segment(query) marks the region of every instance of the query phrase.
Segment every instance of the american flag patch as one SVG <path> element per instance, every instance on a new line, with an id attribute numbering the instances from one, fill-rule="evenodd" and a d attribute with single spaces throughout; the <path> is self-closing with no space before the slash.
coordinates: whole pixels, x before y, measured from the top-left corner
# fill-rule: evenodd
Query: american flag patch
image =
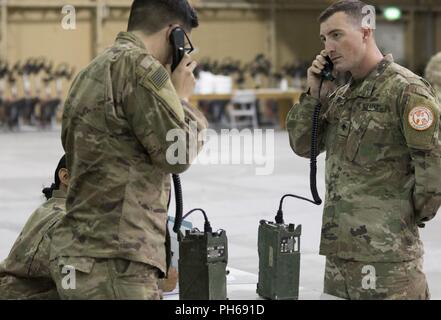
<path id="1" fill-rule="evenodd" d="M 164 68 L 160 67 L 159 67 L 151 74 L 149 78 L 150 82 L 154 85 L 154 87 L 158 90 L 162 89 L 166 83 L 169 77 L 168 73 L 167 72 Z"/>

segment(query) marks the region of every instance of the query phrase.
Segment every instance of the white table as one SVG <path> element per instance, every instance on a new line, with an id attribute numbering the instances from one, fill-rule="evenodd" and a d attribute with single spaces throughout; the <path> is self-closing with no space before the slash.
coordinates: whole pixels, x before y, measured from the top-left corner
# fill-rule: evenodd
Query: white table
<path id="1" fill-rule="evenodd" d="M 264 300 L 256 292 L 256 287 L 258 280 L 258 275 L 230 267 L 226 269 L 230 271 L 227 277 L 227 296 L 229 300 Z M 300 287 L 299 290 L 299 300 L 343 300 L 337 297 L 322 293 L 316 290 Z M 164 294 L 164 300 L 179 300 L 179 287 L 172 292 Z"/>

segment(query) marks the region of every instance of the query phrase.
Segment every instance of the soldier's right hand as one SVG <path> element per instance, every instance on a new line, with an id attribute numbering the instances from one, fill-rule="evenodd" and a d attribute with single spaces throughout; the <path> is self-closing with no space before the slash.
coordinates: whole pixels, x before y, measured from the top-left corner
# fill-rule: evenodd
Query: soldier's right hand
<path id="1" fill-rule="evenodd" d="M 193 72 L 197 65 L 196 61 L 193 61 L 189 55 L 185 54 L 180 63 L 176 68 L 171 75 L 171 79 L 177 93 L 180 98 L 187 101 L 193 93 L 196 82 Z"/>
<path id="2" fill-rule="evenodd" d="M 310 95 L 318 99 L 320 81 L 321 79 L 321 72 L 325 66 L 327 62 L 326 61 L 327 54 L 325 50 L 322 50 L 319 55 L 317 55 L 311 66 L 307 69 L 307 84 L 311 91 Z M 320 92 L 321 98 L 325 97 L 331 91 L 335 90 L 336 86 L 334 82 L 328 81 L 324 81 L 322 85 L 321 94 Z"/>

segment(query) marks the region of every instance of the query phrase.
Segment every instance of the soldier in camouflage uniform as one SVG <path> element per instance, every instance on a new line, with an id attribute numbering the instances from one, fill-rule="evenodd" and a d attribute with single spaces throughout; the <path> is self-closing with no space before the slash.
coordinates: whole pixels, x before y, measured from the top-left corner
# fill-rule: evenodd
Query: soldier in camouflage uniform
<path id="1" fill-rule="evenodd" d="M 56 287 L 50 275 L 49 265 L 50 245 L 53 230 L 57 224 L 66 212 L 65 205 L 67 188 L 69 177 L 66 167 L 65 157 L 63 156 L 59 163 L 55 172 L 55 181 L 50 188 L 45 188 L 43 192 L 47 198 L 47 202 L 40 206 L 31 216 L 28 220 L 10 252 L 8 256 L 0 265 L 0 299 L 59 299 Z"/>
<path id="2" fill-rule="evenodd" d="M 310 154 L 312 113 L 316 105 L 321 101 L 318 144 L 321 152 L 326 151 L 326 196 L 323 215 L 320 250 L 320 254 L 326 256 L 324 292 L 346 299 L 429 299 L 429 292 L 425 276 L 422 270 L 423 258 L 423 245 L 420 239 L 418 229 L 435 216 L 441 203 L 441 176 L 440 105 L 431 86 L 422 78 L 394 62 L 391 55 L 383 56 L 376 45 L 372 29 L 367 26 L 361 27 L 363 2 L 346 0 L 333 5 L 323 12 L 320 18 L 320 34 L 326 48 L 315 59 L 308 71 L 309 92 L 302 94 L 299 104 L 295 105 L 286 117 L 291 147 L 297 155 L 308 158 Z M 332 82 L 325 81 L 319 98 L 320 74 L 324 67 L 326 55 L 330 57 L 337 72 L 350 72 L 352 77 L 346 85 L 336 88 Z"/>
<path id="3" fill-rule="evenodd" d="M 197 152 L 191 152 L 190 145 L 196 145 L 199 152 L 198 132 L 207 127 L 206 119 L 198 110 L 189 106 L 188 101 L 195 84 L 193 73 L 196 64 L 187 53 L 172 74 L 169 67 L 172 60 L 170 34 L 175 27 L 180 26 L 188 33 L 198 25 L 196 13 L 186 0 L 135 0 L 132 5 L 127 32 L 119 32 L 114 45 L 95 58 L 75 79 L 66 100 L 62 123 L 62 143 L 66 153 L 68 167 L 71 173 L 71 182 L 67 196 L 67 213 L 54 232 L 51 254 L 51 270 L 61 298 L 66 299 L 159 299 L 158 279 L 166 273 L 166 237 L 167 203 L 170 191 L 170 173 L 178 174 L 188 169 Z M 171 163 L 167 157 L 167 150 L 177 144 L 179 150 L 186 150 L 188 158 L 186 162 Z M 186 138 L 171 142 L 167 135 L 172 130 L 180 130 Z M 71 270 L 75 276 L 73 283 L 65 278 L 72 275 Z M 190 122 L 197 125 L 197 130 L 190 130 Z"/>
<path id="4" fill-rule="evenodd" d="M 425 73 L 425 77 L 431 84 L 437 92 L 438 98 L 441 102 L 441 52 L 438 52 L 437 54 L 432 57 L 426 67 Z"/>

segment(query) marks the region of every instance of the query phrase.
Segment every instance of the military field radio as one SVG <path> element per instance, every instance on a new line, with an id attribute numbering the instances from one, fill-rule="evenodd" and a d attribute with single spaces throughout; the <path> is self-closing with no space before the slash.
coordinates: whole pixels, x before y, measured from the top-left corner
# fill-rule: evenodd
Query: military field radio
<path id="1" fill-rule="evenodd" d="M 182 218 L 178 218 L 173 230 L 178 233 L 179 249 L 179 258 L 178 262 L 179 274 L 179 296 L 180 300 L 227 300 L 227 288 L 226 281 L 228 257 L 228 243 L 226 233 L 223 229 L 213 232 L 204 209 L 197 208 L 190 211 Z M 182 235 L 179 230 L 179 222 L 186 218 L 195 211 L 201 211 L 205 220 L 203 232 L 196 228 L 185 231 L 185 235 Z"/>
<path id="2" fill-rule="evenodd" d="M 204 210 L 197 208 L 190 211 L 184 216 L 182 216 L 183 201 L 182 200 L 182 190 L 179 175 L 172 175 L 174 185 L 176 200 L 176 215 L 173 230 L 177 234 L 179 245 L 178 271 L 179 275 L 179 296 L 180 300 L 227 300 L 227 295 L 226 278 L 227 272 L 226 268 L 228 260 L 228 245 L 226 233 L 223 229 L 213 233 L 210 223 Z M 181 27 L 177 27 L 172 30 L 170 37 L 170 41 L 173 49 L 173 58 L 172 71 L 178 66 L 184 55 L 185 40 L 186 36 L 184 31 Z M 203 232 L 196 228 L 190 230 L 186 230 L 184 236 L 180 230 L 181 224 L 183 220 L 195 211 L 200 211 L 204 216 L 205 220 Z"/>
<path id="3" fill-rule="evenodd" d="M 268 299 L 280 300 L 289 299 L 298 299 L 299 289 L 300 267 L 300 247 L 301 225 L 285 224 L 283 217 L 283 202 L 286 197 L 292 197 L 310 202 L 316 205 L 320 205 L 322 201 L 319 196 L 316 185 L 317 162 L 318 148 L 318 127 L 321 105 L 320 103 L 315 107 L 312 119 L 311 145 L 310 160 L 310 189 L 314 200 L 291 194 L 286 194 L 281 198 L 278 211 L 275 217 L 275 222 L 261 220 L 258 232 L 259 277 L 256 292 L 261 296 Z M 319 89 L 319 97 L 324 80 L 334 81 L 335 79 L 332 74 L 333 65 L 330 58 L 326 57 L 327 63 L 322 71 Z"/>

